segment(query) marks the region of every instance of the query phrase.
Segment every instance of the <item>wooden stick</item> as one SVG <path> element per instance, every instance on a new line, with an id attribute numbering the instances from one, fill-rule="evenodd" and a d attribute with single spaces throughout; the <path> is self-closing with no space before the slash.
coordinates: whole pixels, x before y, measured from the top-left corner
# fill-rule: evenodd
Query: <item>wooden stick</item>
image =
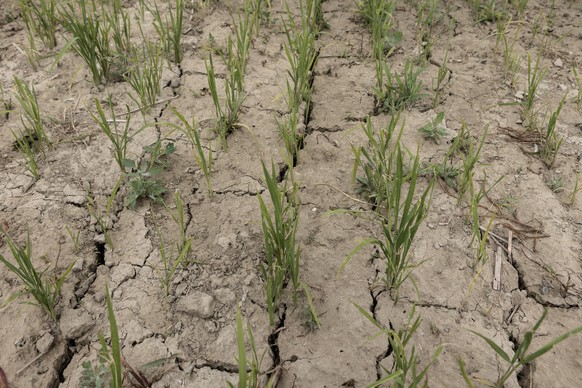
<path id="1" fill-rule="evenodd" d="M 497 249 L 495 253 L 495 265 L 494 270 L 493 289 L 499 291 L 501 288 L 501 270 L 502 262 L 503 250 L 501 246 L 497 246 Z"/>
<path id="2" fill-rule="evenodd" d="M 508 260 L 512 263 L 514 263 L 514 260 L 512 256 L 512 242 L 513 232 L 514 231 L 510 230 L 508 232 L 508 237 L 507 250 Z"/>

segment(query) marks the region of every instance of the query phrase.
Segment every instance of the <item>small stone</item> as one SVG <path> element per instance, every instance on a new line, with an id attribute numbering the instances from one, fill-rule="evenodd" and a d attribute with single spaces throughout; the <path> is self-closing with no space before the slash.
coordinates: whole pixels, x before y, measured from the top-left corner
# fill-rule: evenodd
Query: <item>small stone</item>
<path id="1" fill-rule="evenodd" d="M 524 91 L 517 91 L 514 95 L 514 97 L 521 100 L 524 99 L 525 94 Z"/>
<path id="2" fill-rule="evenodd" d="M 77 259 L 74 265 L 73 264 L 72 272 L 74 273 L 78 273 L 82 271 L 83 270 L 84 262 L 81 258 L 77 258 Z"/>
<path id="3" fill-rule="evenodd" d="M 569 88 L 566 85 L 562 84 L 558 84 L 558 87 L 563 91 L 565 91 Z"/>
<path id="4" fill-rule="evenodd" d="M 214 295 L 218 301 L 222 303 L 222 304 L 229 305 L 235 302 L 236 298 L 236 296 L 234 292 L 227 288 L 222 288 L 214 291 Z"/>
<path id="5" fill-rule="evenodd" d="M 436 229 L 436 225 L 431 223 L 428 223 L 427 226 L 431 229 Z"/>
<path id="6" fill-rule="evenodd" d="M 127 280 L 135 277 L 135 269 L 131 264 L 123 263 L 113 268 L 111 275 L 111 283 L 117 285 L 121 284 Z"/>
<path id="7" fill-rule="evenodd" d="M 36 347 L 40 354 L 44 354 L 48 352 L 54 342 L 54 338 L 51 334 L 47 332 L 36 342 Z"/>
<path id="8" fill-rule="evenodd" d="M 74 310 L 72 309 L 65 309 L 62 314 L 59 323 L 60 328 L 63 335 L 66 339 L 77 339 L 83 335 L 94 325 L 94 321 L 91 315 L 86 311 L 79 309 Z"/>
<path id="9" fill-rule="evenodd" d="M 244 283 L 246 286 L 250 286 L 252 284 L 254 277 L 254 276 L 255 275 L 251 274 L 249 275 L 244 279 Z"/>
<path id="10" fill-rule="evenodd" d="M 563 61 L 559 58 L 557 58 L 553 63 L 556 67 L 561 68 L 563 67 Z"/>
<path id="11" fill-rule="evenodd" d="M 178 312 L 182 312 L 191 315 L 202 318 L 211 318 L 214 312 L 213 309 L 213 305 L 214 299 L 211 295 L 198 291 L 194 291 L 190 294 L 182 297 L 178 300 L 176 308 Z"/>

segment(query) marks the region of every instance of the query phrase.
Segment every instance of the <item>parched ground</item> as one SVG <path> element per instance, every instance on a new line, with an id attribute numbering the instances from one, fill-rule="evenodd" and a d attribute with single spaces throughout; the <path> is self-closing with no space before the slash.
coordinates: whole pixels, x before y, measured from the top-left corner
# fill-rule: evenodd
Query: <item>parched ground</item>
<path id="1" fill-rule="evenodd" d="M 54 322 L 40 309 L 14 300 L 0 309 L 0 364 L 12 387 L 79 387 L 83 361 L 97 359 L 100 331 L 109 336 L 104 284 L 109 284 L 126 362 L 135 368 L 157 359 L 168 358 L 165 366 L 143 370 L 155 387 L 218 387 L 237 380 L 235 306 L 240 303 L 244 319 L 252 327 L 259 355 L 264 354 L 262 370 L 278 374 L 278 387 L 362 387 L 373 382 L 392 362 L 389 345 L 353 304 L 365 307 L 382 325 L 403 329 L 413 304 L 423 320 L 413 339 L 421 367 L 428 364 L 440 343 L 445 348 L 429 370 L 429 386 L 464 386 L 456 358 L 462 357 L 467 372 L 477 383 L 496 378 L 505 365 L 470 329 L 492 338 L 510 355 L 547 307 L 548 315 L 532 344 L 533 349 L 582 323 L 582 275 L 582 194 L 571 200 L 582 158 L 582 112 L 575 102 L 578 91 L 571 67 L 582 73 L 582 2 L 529 0 L 524 22 L 511 23 L 509 38 L 518 32 L 515 48 L 523 62 L 514 88 L 504 77 L 502 46 L 496 48 L 496 25 L 475 23 L 466 0 L 439 1 L 432 53 L 420 76 L 427 97 L 406 111 L 403 143 L 413 151 L 419 143 L 422 163 L 441 163 L 451 140 L 464 122 L 476 138 L 488 131 L 475 177 L 487 187 L 503 177 L 483 201 L 482 226 L 496 212 L 487 249 L 489 260 L 477 278 L 468 212 L 443 184 L 436 184 L 428 216 L 412 246 L 413 263 L 421 263 L 401 289 L 397 304 L 378 285 L 384 266 L 372 248 L 362 250 L 338 276 L 340 264 L 361 239 L 378 232 L 376 224 L 364 218 L 327 214 L 332 209 L 369 209 L 357 195 L 351 177 L 354 159 L 351 147 L 367 144 L 361 125 L 373 110 L 375 78 L 369 31 L 359 18 L 353 0 L 323 1 L 324 18 L 329 27 L 318 36 L 319 59 L 314 72 L 313 110 L 306 121 L 306 135 L 294 174 L 299 183 L 300 213 L 301 276 L 310 287 L 322 328 L 314 327 L 304 298 L 286 300 L 278 314 L 276 327 L 270 327 L 259 265 L 264 256 L 258 196 L 266 190 L 260 160 L 273 161 L 280 170 L 284 165 L 276 122 L 287 109 L 282 96 L 288 65 L 283 48 L 285 7 L 276 0 L 271 5 L 272 24 L 262 26 L 251 50 L 245 82 L 248 93 L 240 120 L 245 125 L 228 136 L 228 152 L 221 151 L 210 130 L 215 112 L 208 89 L 204 59 L 212 37 L 220 47 L 233 29 L 226 3 L 192 7 L 189 0 L 185 12 L 182 62 L 164 68 L 161 101 L 148 115 L 132 114 L 131 126 L 134 131 L 149 122 L 176 122 L 171 106 L 202 124 L 204 144 L 215 148 L 212 200 L 186 138 L 166 125 L 149 126 L 131 141 L 129 153 L 136 157 L 157 138 L 177 146 L 162 175 L 168 208 L 142 199 L 134 210 L 124 207 L 125 186 L 114 197 L 107 219 L 113 244 L 109 248 L 88 209 L 89 195 L 103 212 L 120 175 L 108 141 L 91 118 L 96 98 L 104 102 L 110 93 L 118 113 L 136 106 L 127 94 L 131 87 L 122 81 L 95 88 L 84 63 L 70 51 L 54 68 L 53 57 L 42 59 L 38 71 L 33 71 L 24 52 L 26 34 L 14 0 L 3 1 L 0 10 L 0 79 L 5 99 L 16 105 L 14 75 L 35 86 L 47 131 L 54 145 L 39 162 L 41 177 L 37 182 L 26 172 L 10 132 L 21 127 L 19 108 L 0 116 L 0 224 L 14 240 L 22 244 L 30 232 L 34 263 L 57 273 L 76 262 L 65 285 Z M 527 76 L 527 52 L 535 58 L 543 46 L 542 66 L 548 69 L 536 102 L 542 123 L 566 95 L 557 128 L 565 141 L 551 170 L 533 152 L 533 145 L 516 142 L 509 134 L 523 132 L 518 105 L 506 105 L 522 95 Z M 582 336 L 568 339 L 509 380 L 507 386 L 577 387 L 582 376 Z M 185 201 L 187 233 L 192 238 L 193 262 L 177 272 L 167 300 L 161 287 L 160 237 L 168 244 L 177 240 L 179 231 L 171 216 L 176 190 Z M 387 63 L 398 72 L 419 53 L 416 1 L 399 1 L 393 19 L 405 39 Z M 423 138 L 417 129 L 444 111 L 448 135 L 437 144 Z M 512 258 L 502 257 L 501 290 L 492 289 L 496 246 L 512 231 Z M 0 267 L 0 297 L 3 302 L 22 287 L 20 281 L 4 267 Z M 442 104 L 432 108 L 433 82 L 448 50 L 448 73 L 442 89 Z M 156 41 L 150 13 L 145 13 L 144 33 Z M 122 2 L 133 19 L 140 17 L 135 0 Z M 65 228 L 81 233 L 77 252 Z M 389 121 L 383 114 L 371 118 L 377 129 Z M 220 91 L 225 67 L 216 59 Z M 0 254 L 11 259 L 7 244 L 0 241 Z M 293 0 L 290 11 L 298 16 L 300 7 Z M 66 44 L 61 34 L 57 50 Z M 559 181 L 564 189 L 548 186 Z"/>

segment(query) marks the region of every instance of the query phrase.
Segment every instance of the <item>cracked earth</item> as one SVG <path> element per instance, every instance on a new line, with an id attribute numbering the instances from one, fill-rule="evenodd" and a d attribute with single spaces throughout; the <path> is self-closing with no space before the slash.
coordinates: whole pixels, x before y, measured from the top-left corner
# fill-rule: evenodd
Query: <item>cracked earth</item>
<path id="1" fill-rule="evenodd" d="M 286 12 L 280 1 L 272 4 L 273 24 L 263 26 L 250 51 L 245 83 L 248 93 L 239 122 L 245 124 L 228 136 L 228 151 L 221 151 L 211 129 L 214 111 L 207 84 L 204 60 L 210 34 L 220 46 L 233 31 L 226 3 L 186 8 L 182 40 L 184 59 L 164 68 L 160 101 L 147 115 L 132 114 L 133 130 L 153 122 L 130 142 L 128 153 L 140 157 L 143 147 L 159 140 L 177 145 L 162 176 L 168 208 L 141 199 L 134 210 L 124 207 L 125 186 L 113 198 L 106 220 L 111 245 L 87 207 L 90 196 L 100 211 L 106 208 L 119 178 L 109 142 L 92 120 L 96 98 L 104 102 L 111 93 L 115 109 L 134 108 L 127 83 L 118 82 L 95 88 L 84 64 L 70 51 L 54 69 L 50 58 L 41 60 L 41 69 L 33 72 L 21 47 L 26 45 L 26 34 L 14 0 L 4 0 L 0 9 L 0 84 L 13 103 L 14 75 L 34 85 L 54 146 L 40 162 L 41 178 L 36 182 L 23 168 L 10 131 L 20 127 L 19 108 L 0 117 L 0 225 L 20 244 L 30 232 L 34 262 L 60 272 L 75 261 L 57 309 L 58 319 L 52 322 L 39 308 L 13 301 L 0 309 L 0 364 L 12 387 L 79 387 L 83 361 L 97 360 L 100 332 L 109 334 L 104 285 L 109 284 L 126 362 L 136 369 L 158 358 L 168 360 L 164 366 L 142 371 L 155 387 L 218 387 L 237 380 L 235 305 L 240 304 L 243 317 L 252 328 L 265 375 L 276 374 L 278 387 L 365 387 L 392 366 L 393 349 L 353 304 L 365 307 L 380 324 L 397 330 L 404 327 L 413 304 L 423 319 L 413 340 L 421 367 L 428 364 L 436 348 L 443 343 L 445 349 L 429 370 L 429 386 L 464 386 L 456 360 L 461 357 L 471 378 L 495 380 L 504 364 L 470 329 L 495 340 L 510 355 L 546 308 L 550 311 L 533 344 L 534 348 L 582 323 L 582 195 L 570 200 L 582 162 L 582 113 L 573 101 L 577 88 L 570 68 L 582 69 L 582 2 L 556 0 L 554 20 L 546 38 L 553 44 L 542 64 L 549 72 L 540 85 L 539 105 L 550 111 L 567 95 L 557 128 L 565 140 L 552 170 L 508 136 L 505 128 L 520 129 L 518 106 L 498 104 L 514 100 L 515 90 L 504 80 L 502 54 L 495 51 L 495 24 L 475 24 L 465 0 L 444 1 L 431 57 L 420 75 L 428 95 L 448 49 L 448 76 L 442 87 L 443 102 L 435 111 L 429 97 L 407 110 L 403 143 L 413 151 L 420 142 L 421 162 L 440 161 L 463 122 L 479 137 L 488 128 L 476 180 L 489 184 L 504 177 L 488 194 L 482 225 L 496 212 L 487 249 L 489 260 L 477 278 L 474 269 L 475 253 L 466 211 L 443 185 L 436 185 L 428 215 L 412 246 L 413 263 L 421 263 L 402 287 L 397 304 L 378 286 L 384 267 L 373 246 L 363 250 L 337 275 L 341 263 L 360 240 L 378 232 L 375 223 L 346 214 L 329 216 L 334 209 L 370 209 L 358 199 L 351 177 L 354 159 L 351 147 L 367 144 L 361 125 L 374 110 L 374 72 L 369 31 L 358 17 L 353 0 L 325 0 L 322 5 L 328 27 L 316 40 L 319 58 L 313 72 L 312 108 L 302 116 L 305 136 L 293 170 L 299 184 L 300 212 L 301 276 L 310 287 L 322 328 L 314 328 L 305 300 L 286 300 L 279 310 L 275 327 L 269 326 L 260 263 L 264 256 L 258 196 L 266 190 L 260 160 L 275 162 L 282 180 L 287 172 L 275 120 L 287 114 L 282 95 L 289 66 L 283 49 L 285 36 L 280 19 Z M 575 387 L 582 377 L 581 336 L 568 339 L 508 380 L 507 387 Z M 175 191 L 184 199 L 187 235 L 192 238 L 193 262 L 177 271 L 166 299 L 161 284 L 159 241 L 174 242 L 180 233 L 171 216 Z M 163 123 L 178 123 L 170 108 L 196 119 L 202 129 L 204 147 L 215 149 L 212 201 L 187 139 Z M 415 1 L 399 1 L 393 19 L 405 38 L 388 63 L 399 71 L 418 48 Z M 424 139 L 417 130 L 442 111 L 446 114 L 447 138 L 436 144 Z M 532 23 L 524 25 L 516 47 L 523 58 L 538 51 L 541 37 L 532 34 Z M 496 246 L 506 249 L 510 230 L 513 235 L 512 257 L 502 259 L 500 291 L 492 289 Z M 0 297 L 3 302 L 22 288 L 17 277 L 0 266 Z M 531 22 L 548 11 L 544 1 L 529 0 L 527 16 Z M 158 39 L 147 12 L 144 34 L 152 40 Z M 559 177 L 565 190 L 554 193 L 545 182 Z M 122 1 L 132 18 L 139 17 L 135 1 Z M 216 60 L 218 89 L 222 90 L 224 64 Z M 376 128 L 388 124 L 388 115 L 372 116 Z M 79 231 L 78 251 L 65 229 Z M 0 241 L 0 254 L 10 258 L 8 247 Z M 522 85 L 528 74 L 523 68 L 518 76 Z M 299 15 L 298 5 L 291 1 L 291 13 Z"/>

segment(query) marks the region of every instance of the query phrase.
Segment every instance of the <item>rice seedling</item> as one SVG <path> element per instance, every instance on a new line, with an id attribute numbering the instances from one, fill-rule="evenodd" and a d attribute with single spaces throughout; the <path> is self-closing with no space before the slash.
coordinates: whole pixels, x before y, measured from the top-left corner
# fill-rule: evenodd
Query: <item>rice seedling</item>
<path id="1" fill-rule="evenodd" d="M 168 143 L 163 148 L 160 139 L 148 146 L 143 147 L 144 155 L 138 160 L 124 159 L 124 167 L 130 170 L 126 173 L 128 177 L 129 191 L 126 198 L 126 205 L 131 209 L 135 208 L 138 198 L 148 198 L 152 200 L 156 203 L 163 203 L 163 195 L 166 190 L 162 182 L 156 178 L 167 166 L 166 158 L 176 150 L 174 143 Z"/>
<path id="2" fill-rule="evenodd" d="M 421 68 L 415 69 L 414 65 L 408 59 L 405 64 L 404 73 L 400 75 L 396 73 L 392 74 L 388 65 L 385 62 L 384 67 L 385 80 L 382 90 L 377 90 L 375 98 L 375 113 L 380 113 L 384 112 L 392 114 L 405 108 L 411 106 L 426 95 L 421 92 L 423 86 L 421 81 L 418 76 L 422 70 Z"/>
<path id="3" fill-rule="evenodd" d="M 517 13 L 518 17 L 519 20 L 523 20 L 525 16 L 525 12 L 527 8 L 529 0 L 515 0 L 510 2 L 513 6 Z"/>
<path id="4" fill-rule="evenodd" d="M 501 347 L 491 339 L 475 331 L 470 330 L 471 333 L 481 338 L 491 347 L 498 357 L 505 361 L 507 365 L 506 370 L 501 369 L 497 380 L 489 382 L 493 387 L 500 388 L 504 387 L 507 380 L 515 373 L 525 366 L 529 364 L 548 352 L 555 346 L 570 337 L 579 334 L 582 330 L 582 326 L 577 327 L 553 339 L 534 351 L 530 351 L 531 344 L 539 328 L 546 317 L 548 311 L 545 307 L 542 315 L 532 328 L 524 333 L 522 342 L 517 347 L 514 351 L 513 356 L 508 355 Z M 462 366 L 461 371 L 466 381 L 472 381 Z M 462 360 L 458 364 L 463 365 Z"/>
<path id="5" fill-rule="evenodd" d="M 497 0 L 468 0 L 469 6 L 471 9 L 475 22 L 480 23 L 494 22 L 499 19 L 506 18 L 506 11 L 502 8 L 500 9 Z"/>
<path id="6" fill-rule="evenodd" d="M 449 75 L 449 70 L 447 66 L 448 60 L 448 48 L 444 56 L 442 65 L 439 67 L 436 78 L 433 82 L 434 97 L 433 98 L 433 108 L 436 109 L 441 102 L 441 96 L 443 89 L 443 84 L 448 73 Z"/>
<path id="7" fill-rule="evenodd" d="M 130 39 L 131 33 L 131 20 L 127 12 L 124 11 L 119 0 L 112 0 L 112 7 L 105 7 L 102 3 L 102 16 L 105 21 L 110 27 L 111 35 L 116 51 L 123 61 L 125 57 L 130 54 L 132 48 Z"/>
<path id="8" fill-rule="evenodd" d="M 213 61 L 211 53 L 207 61 L 205 57 L 205 63 L 209 88 L 215 107 L 216 122 L 215 130 L 220 138 L 223 149 L 227 150 L 227 143 L 226 139 L 229 133 L 235 128 L 238 123 L 238 119 L 242 105 L 246 96 L 243 89 L 243 79 L 244 75 L 236 66 L 236 59 L 234 54 L 232 41 L 229 36 L 225 59 L 229 73 L 225 80 L 225 93 L 226 97 L 224 107 L 219 100 Z"/>
<path id="9" fill-rule="evenodd" d="M 113 250 L 113 243 L 110 234 L 111 223 L 107 216 L 109 213 L 109 205 L 106 209 L 105 214 L 101 209 L 94 198 L 89 195 L 86 197 L 87 201 L 87 210 L 91 217 L 94 218 L 100 230 L 103 235 L 105 243 L 109 249 Z M 116 191 L 114 189 L 114 194 Z M 114 195 L 112 193 L 112 198 Z"/>
<path id="10" fill-rule="evenodd" d="M 37 149 L 43 152 L 46 146 L 50 146 L 51 142 L 45 131 L 41 116 L 37 97 L 35 92 L 34 87 L 31 88 L 15 76 L 14 81 L 17 90 L 17 94 L 15 96 L 21 108 L 21 122 L 25 130 L 25 134 L 35 143 Z"/>
<path id="11" fill-rule="evenodd" d="M 577 106 L 578 110 L 582 110 L 582 80 L 579 75 L 577 70 L 576 67 L 572 67 L 572 70 L 574 77 L 578 90 L 576 95 L 574 98 L 574 100 Z"/>
<path id="12" fill-rule="evenodd" d="M 75 234 L 72 229 L 67 225 L 66 224 L 65 228 L 70 238 L 73 243 L 73 252 L 74 254 L 78 254 L 80 250 L 80 241 L 79 243 L 81 230 L 79 229 L 76 230 Z"/>
<path id="13" fill-rule="evenodd" d="M 419 128 L 419 132 L 422 134 L 425 139 L 429 139 L 433 141 L 438 145 L 441 138 L 447 135 L 447 131 L 445 127 L 441 126 L 445 116 L 444 112 L 440 112 L 432 121 Z"/>
<path id="14" fill-rule="evenodd" d="M 81 379 L 83 386 L 96 386 L 94 387 L 108 386 L 112 388 L 123 388 L 123 360 L 121 352 L 121 345 L 118 328 L 114 312 L 108 285 L 106 285 L 106 299 L 108 318 L 110 329 L 110 345 L 108 346 L 105 336 L 100 331 L 98 335 L 101 348 L 98 355 L 99 363 L 97 367 L 93 367 L 90 361 L 82 362 L 83 370 Z"/>
<path id="15" fill-rule="evenodd" d="M 280 120 L 276 119 L 277 127 L 285 147 L 285 151 L 284 158 L 287 165 L 291 168 L 298 164 L 299 152 L 303 139 L 303 134 L 299 133 L 298 129 L 299 119 L 298 107 L 292 107 L 291 112 L 282 119 Z"/>
<path id="16" fill-rule="evenodd" d="M 574 206 L 578 192 L 582 191 L 582 187 L 580 184 L 580 177 L 578 173 L 577 173 L 574 187 L 572 191 L 568 196 L 569 200 L 569 205 L 570 207 Z"/>
<path id="17" fill-rule="evenodd" d="M 385 23 L 388 19 L 391 20 L 396 7 L 396 1 L 390 0 L 371 0 L 367 1 L 363 0 L 357 2 L 358 12 L 363 19 L 365 23 L 371 26 L 377 24 Z"/>
<path id="18" fill-rule="evenodd" d="M 267 307 L 271 326 L 275 326 L 275 314 L 278 308 L 285 286 L 291 281 L 294 298 L 300 286 L 299 273 L 300 248 L 296 240 L 296 234 L 299 222 L 299 210 L 292 199 L 296 197 L 298 189 L 296 183 L 291 183 L 291 187 L 287 189 L 287 180 L 282 190 L 278 184 L 274 163 L 272 163 L 270 173 L 264 163 L 262 163 L 265 181 L 273 207 L 271 214 L 261 194 L 258 198 L 261 212 L 261 222 L 263 233 L 265 249 L 265 259 L 261 264 L 261 271 L 265 282 Z"/>
<path id="19" fill-rule="evenodd" d="M 504 45 L 503 60 L 504 68 L 504 77 L 511 82 L 511 85 L 515 87 L 517 82 L 517 75 L 521 69 L 521 65 L 522 61 L 520 56 L 516 53 L 515 49 L 515 45 L 521 28 L 518 28 L 515 33 L 514 37 L 511 42 L 509 42 L 505 32 L 502 36 L 503 41 Z"/>
<path id="20" fill-rule="evenodd" d="M 58 18 L 56 14 L 56 0 L 38 0 L 38 2 L 31 0 L 19 0 L 18 3 L 20 9 L 20 13 L 25 23 L 28 32 L 32 37 L 32 34 L 38 36 L 49 49 L 55 48 L 57 44 L 56 34 L 56 30 L 58 26 Z"/>
<path id="21" fill-rule="evenodd" d="M 180 248 L 180 243 L 173 244 L 170 251 L 167 255 L 163 240 L 160 235 L 159 250 L 163 267 L 162 270 L 161 283 L 166 299 L 168 298 L 173 279 L 178 267 L 189 260 L 189 255 L 191 248 L 192 239 L 187 239 L 184 245 Z"/>
<path id="22" fill-rule="evenodd" d="M 352 144 L 352 150 L 355 157 L 354 167 L 352 173 L 352 181 L 357 184 L 356 193 L 363 195 L 366 199 L 376 207 L 385 201 L 385 191 L 384 186 L 387 178 L 393 170 L 396 143 L 398 144 L 403 131 L 404 123 L 400 126 L 399 132 L 395 133 L 400 117 L 400 113 L 391 117 L 390 121 L 385 128 L 380 129 L 377 136 L 375 135 L 371 120 L 367 118 L 365 126 L 362 127 L 368 139 L 368 145 L 365 147 L 361 146 L 356 148 Z M 358 169 L 361 167 L 363 175 L 358 176 Z"/>
<path id="23" fill-rule="evenodd" d="M 535 65 L 532 66 L 531 57 L 529 53 L 527 62 L 528 68 L 528 75 L 526 89 L 527 91 L 526 98 L 522 105 L 522 111 L 521 115 L 526 127 L 531 129 L 535 129 L 536 111 L 533 109 L 539 85 L 544 78 L 547 72 L 547 68 L 541 68 L 540 66 L 541 52 L 537 58 Z"/>
<path id="24" fill-rule="evenodd" d="M 257 351 L 251 326 L 247 323 L 246 334 L 251 351 L 250 360 L 248 360 L 246 350 L 245 331 L 243 325 L 243 321 L 239 306 L 237 303 L 236 312 L 236 325 L 237 347 L 238 377 L 237 388 L 255 388 L 260 386 L 259 380 L 261 373 L 261 368 L 262 362 L 266 354 L 266 350 L 259 358 Z M 267 387 L 272 387 L 275 381 L 274 375 L 267 383 Z M 235 386 L 232 382 L 227 382 L 229 387 L 234 388 Z"/>
<path id="25" fill-rule="evenodd" d="M 163 59 L 161 55 L 161 49 L 156 43 L 146 42 L 140 49 L 134 46 L 131 48 L 130 65 L 127 72 L 124 77 L 137 95 L 131 95 L 131 97 L 141 109 L 143 114 L 148 113 L 152 105 L 155 104 L 157 96 L 160 94 L 160 81 L 163 69 L 162 64 Z"/>
<path id="26" fill-rule="evenodd" d="M 418 29 L 423 30 L 430 32 L 433 25 L 437 23 L 438 20 L 437 15 L 438 4 L 438 0 L 423 0 L 418 4 L 417 19 L 416 24 Z"/>
<path id="27" fill-rule="evenodd" d="M 377 197 L 383 198 L 378 203 L 378 211 L 373 213 L 382 226 L 383 235 L 379 237 L 373 236 L 362 241 L 349 253 L 342 263 L 338 272 L 342 271 L 353 257 L 367 245 L 378 246 L 386 266 L 383 280 L 385 288 L 390 291 L 393 300 L 398 301 L 398 289 L 408 278 L 418 264 L 412 264 L 409 252 L 419 227 L 427 215 L 434 180 L 431 180 L 415 201 L 417 178 L 419 171 L 419 152 L 417 151 L 414 161 L 407 174 L 405 174 L 404 158 L 399 139 L 401 135 L 401 131 L 387 163 L 382 166 L 383 171 L 381 192 Z M 406 192 L 405 182 L 409 184 Z"/>
<path id="28" fill-rule="evenodd" d="M 179 229 L 180 238 L 177 244 L 177 251 L 181 252 L 185 246 L 191 244 L 191 242 L 186 236 L 186 230 L 187 226 L 185 222 L 185 218 L 184 205 L 182 198 L 177 190 L 174 197 L 176 208 L 176 213 L 171 212 L 167 206 L 166 207 L 171 217 L 178 227 Z M 186 258 L 188 258 L 191 250 L 189 248 L 186 254 Z"/>
<path id="29" fill-rule="evenodd" d="M 0 262 L 24 283 L 24 291 L 16 293 L 9 298 L 11 300 L 24 295 L 31 295 L 35 301 L 29 301 L 24 303 L 39 306 L 55 321 L 57 317 L 55 309 L 61 294 L 61 290 L 75 263 L 68 266 L 60 276 L 55 275 L 50 279 L 46 273 L 48 268 L 40 272 L 35 268 L 32 258 L 32 248 L 29 234 L 28 233 L 24 249 L 18 245 L 3 231 L 4 239 L 10 250 L 15 264 L 10 260 L 0 254 Z"/>
<path id="30" fill-rule="evenodd" d="M 408 350 L 408 345 L 418 329 L 422 321 L 420 314 L 416 315 L 415 307 L 413 304 L 409 314 L 407 324 L 402 328 L 397 331 L 380 323 L 365 309 L 357 304 L 353 303 L 362 315 L 376 327 L 379 331 L 377 335 L 383 335 L 388 339 L 389 347 L 392 351 L 393 359 L 393 366 L 389 369 L 380 364 L 385 375 L 368 386 L 369 388 L 382 386 L 387 383 L 392 382 L 392 386 L 397 388 L 424 386 L 428 386 L 428 378 L 427 373 L 432 365 L 444 350 L 442 345 L 437 346 L 429 363 L 422 370 L 417 371 L 418 360 L 415 346 Z"/>
<path id="31" fill-rule="evenodd" d="M 107 101 L 112 119 L 110 120 L 106 118 L 104 109 L 99 100 L 95 99 L 98 116 L 92 113 L 91 112 L 92 118 L 111 142 L 113 146 L 113 150 L 114 158 L 123 174 L 125 171 L 126 165 L 125 163 L 127 150 L 127 146 L 132 137 L 129 133 L 130 127 L 131 115 L 126 115 L 126 120 L 119 120 L 116 116 L 110 94 Z M 124 125 L 123 131 L 120 131 L 118 125 L 122 123 L 123 121 Z M 126 106 L 126 109 L 129 113 L 129 107 Z"/>
<path id="32" fill-rule="evenodd" d="M 284 46 L 286 56 L 291 68 L 289 75 L 293 85 L 292 89 L 287 79 L 288 99 L 288 106 L 289 110 L 300 105 L 302 101 L 306 101 L 308 110 L 311 99 L 312 89 L 312 72 L 317 62 L 318 52 L 315 48 L 315 42 L 317 31 L 313 27 L 313 1 L 308 1 L 305 9 L 302 1 L 300 2 L 301 18 L 301 26 L 297 25 L 294 20 L 288 7 L 287 10 L 288 21 L 284 25 L 286 37 L 286 42 Z"/>
<path id="33" fill-rule="evenodd" d="M 35 180 L 40 179 L 40 175 L 38 163 L 38 158 L 31 144 L 32 140 L 30 136 L 26 134 L 21 131 L 17 134 L 11 130 L 12 135 L 15 140 L 15 146 L 17 150 L 21 153 L 25 160 L 25 168 L 31 173 Z"/>
<path id="34" fill-rule="evenodd" d="M 154 8 L 145 5 L 152 14 L 154 18 L 154 26 L 160 39 L 164 53 L 169 62 L 171 60 L 175 63 L 180 63 L 182 59 L 182 53 L 181 40 L 183 23 L 184 5 L 184 0 L 175 0 L 173 10 L 172 7 L 172 2 L 168 2 L 169 9 L 167 12 L 165 17 L 163 19 L 156 1 L 154 1 Z"/>
<path id="35" fill-rule="evenodd" d="M 251 12 L 250 1 L 246 0 L 243 5 L 243 12 L 238 14 L 236 20 L 235 19 L 234 15 L 231 15 L 233 26 L 235 32 L 236 50 L 236 55 L 237 67 L 243 74 L 245 73 L 248 60 L 248 55 L 252 41 L 252 32 L 255 27 L 254 24 L 256 21 Z"/>
<path id="36" fill-rule="evenodd" d="M 483 131 L 483 134 L 479 142 L 470 141 L 464 157 L 462 163 L 458 177 L 457 189 L 458 199 L 457 205 L 459 205 L 465 200 L 469 204 L 473 197 L 471 192 L 471 198 L 465 199 L 467 191 L 473 186 L 473 173 L 475 167 L 479 161 L 481 150 L 487 137 L 488 127 L 486 126 Z"/>
<path id="37" fill-rule="evenodd" d="M 542 145 L 540 149 L 540 156 L 548 168 L 551 168 L 555 162 L 558 153 L 564 139 L 557 134 L 556 126 L 558 117 L 565 101 L 565 96 L 561 101 L 556 111 L 551 114 L 546 129 L 545 134 L 542 135 Z"/>
<path id="38" fill-rule="evenodd" d="M 69 1 L 59 9 L 60 23 L 67 31 L 73 35 L 73 43 L 72 47 L 88 66 L 93 79 L 94 84 L 97 86 L 112 79 L 112 64 L 117 54 L 110 48 L 110 37 L 111 25 L 104 20 L 101 20 L 93 4 L 92 10 L 87 9 L 87 0 L 81 0 L 77 2 L 80 6 L 80 17 L 76 16 L 78 11 L 71 1 Z"/>
<path id="39" fill-rule="evenodd" d="M 175 116 L 179 119 L 183 126 L 176 126 L 170 123 L 168 124 L 184 133 L 190 142 L 194 153 L 195 160 L 202 172 L 206 181 L 208 194 L 211 199 L 213 197 L 212 178 L 213 152 L 211 146 L 208 147 L 208 153 L 207 157 L 201 142 L 198 125 L 193 118 L 191 123 L 178 111 L 172 106 L 172 110 Z"/>

